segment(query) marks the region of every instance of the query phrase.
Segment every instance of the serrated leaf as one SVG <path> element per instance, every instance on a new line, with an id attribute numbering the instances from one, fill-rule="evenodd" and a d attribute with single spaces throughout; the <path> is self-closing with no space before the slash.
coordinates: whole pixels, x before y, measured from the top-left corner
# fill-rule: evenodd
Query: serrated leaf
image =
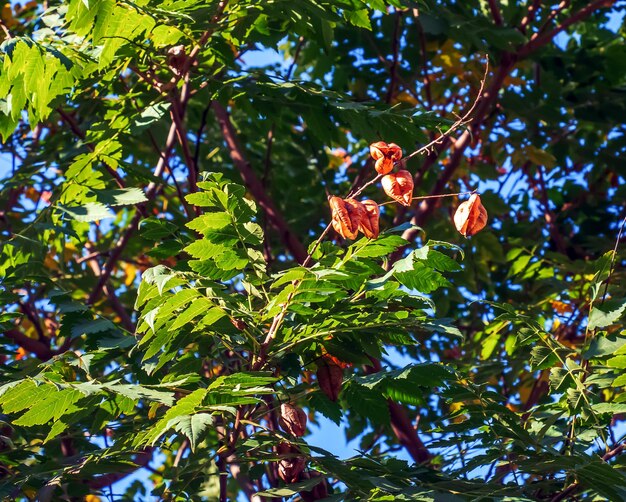
<path id="1" fill-rule="evenodd" d="M 173 331 L 183 326 L 202 313 L 205 313 L 214 306 L 208 298 L 201 297 L 194 300 L 187 308 L 177 315 L 175 320 L 168 329 L 168 331 Z"/>
<path id="2" fill-rule="evenodd" d="M 531 358 L 530 362 L 533 370 L 542 369 L 546 369 L 554 366 L 559 359 L 556 353 L 551 349 L 545 346 L 537 345 L 531 351 Z"/>
<path id="3" fill-rule="evenodd" d="M 198 442 L 208 427 L 214 424 L 214 419 L 212 415 L 208 413 L 197 413 L 192 415 L 184 415 L 176 417 L 169 421 L 167 425 L 167 429 L 171 428 L 185 435 L 189 440 L 192 452 L 195 451 Z"/>
<path id="4" fill-rule="evenodd" d="M 607 327 L 617 322 L 626 309 L 626 299 L 616 300 L 608 300 L 602 305 L 594 305 L 589 317 L 588 329 L 593 330 L 599 328 Z"/>
<path id="5" fill-rule="evenodd" d="M 41 425 L 46 423 L 51 420 L 57 420 L 67 411 L 70 406 L 83 397 L 82 393 L 75 389 L 63 389 L 59 391 L 51 393 L 41 401 L 31 402 L 32 407 L 28 411 L 13 422 L 15 425 L 26 426 Z"/>
<path id="6" fill-rule="evenodd" d="M 143 191 L 139 188 L 126 188 L 122 189 L 93 190 L 98 200 L 102 203 L 113 206 L 132 205 L 147 202 L 147 199 Z"/>
<path id="7" fill-rule="evenodd" d="M 56 207 L 74 219 L 81 222 L 91 222 L 114 217 L 115 215 L 104 205 L 100 203 L 91 202 L 78 206 L 71 206 L 57 205 Z"/>

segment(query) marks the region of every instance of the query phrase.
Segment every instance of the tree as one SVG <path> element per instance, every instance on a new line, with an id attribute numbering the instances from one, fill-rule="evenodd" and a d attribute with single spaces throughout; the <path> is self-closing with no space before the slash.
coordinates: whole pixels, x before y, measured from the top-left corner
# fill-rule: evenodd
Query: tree
<path id="1" fill-rule="evenodd" d="M 158 457 L 161 465 L 151 472 L 152 495 L 167 500 L 265 499 L 294 496 L 306 500 L 381 500 L 490 499 L 626 499 L 626 474 L 623 468 L 626 355 L 623 229 L 626 220 L 624 150 L 626 51 L 622 12 L 616 0 L 546 2 L 363 0 L 316 1 L 72 0 L 5 5 L 1 17 L 0 128 L 2 159 L 0 281 L 3 366 L 0 377 L 2 496 L 13 499 L 76 500 L 89 495 L 112 499 L 114 484 Z M 323 416 L 346 425 L 349 438 L 359 438 L 361 455 L 341 460 L 307 439 L 305 426 Z M 149 495 L 142 483 L 132 483 L 121 498 L 135 501 Z M 269 48 L 277 48 L 284 62 L 254 64 Z M 474 222 L 481 214 L 478 192 L 490 220 L 481 232 Z M 465 200 L 471 223 L 454 218 L 453 214 Z M 402 449 L 412 461 L 397 458 Z"/>

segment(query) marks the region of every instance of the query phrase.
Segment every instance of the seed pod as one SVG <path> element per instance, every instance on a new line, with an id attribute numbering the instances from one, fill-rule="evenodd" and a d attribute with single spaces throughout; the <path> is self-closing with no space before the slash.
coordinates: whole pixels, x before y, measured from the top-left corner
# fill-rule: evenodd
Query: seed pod
<path id="1" fill-rule="evenodd" d="M 334 229 L 343 237 L 347 239 L 356 239 L 361 222 L 366 216 L 366 211 L 362 204 L 354 199 L 347 199 L 343 200 L 333 195 L 329 200 L 332 213 L 332 224 Z"/>
<path id="2" fill-rule="evenodd" d="M 297 482 L 305 466 L 305 457 L 295 455 L 300 453 L 300 450 L 296 447 L 287 443 L 280 443 L 277 447 L 277 452 L 281 455 L 290 455 L 289 457 L 281 458 L 278 463 L 278 476 L 287 484 Z"/>
<path id="3" fill-rule="evenodd" d="M 412 175 L 407 170 L 401 170 L 394 174 L 389 174 L 383 177 L 381 181 L 383 189 L 387 195 L 401 204 L 407 206 L 411 205 L 413 194 L 413 187 L 414 187 Z"/>
<path id="4" fill-rule="evenodd" d="M 316 485 L 309 491 L 302 491 L 298 493 L 302 498 L 304 502 L 313 502 L 324 499 L 328 497 L 328 489 L 327 484 L 325 478 L 321 482 Z M 309 471 L 307 472 L 303 472 L 301 476 L 302 480 L 318 478 L 322 475 L 316 471 Z"/>
<path id="5" fill-rule="evenodd" d="M 484 228 L 488 219 L 487 211 L 482 204 L 479 194 L 472 194 L 468 200 L 460 204 L 454 215 L 454 223 L 457 229 L 463 236 L 467 237 L 475 234 Z"/>
<path id="6" fill-rule="evenodd" d="M 375 169 L 380 174 L 388 174 L 393 168 L 394 163 L 402 158 L 402 151 L 400 147 L 393 143 L 388 144 L 382 141 L 380 141 L 370 145 L 370 155 L 375 161 Z"/>
<path id="7" fill-rule="evenodd" d="M 362 204 L 365 209 L 365 215 L 362 220 L 359 228 L 368 239 L 376 239 L 379 234 L 379 215 L 380 213 L 378 205 L 375 201 L 368 199 L 362 202 Z"/>
<path id="8" fill-rule="evenodd" d="M 316 374 L 320 388 L 332 402 L 337 401 L 343 382 L 343 369 L 333 361 L 330 359 L 323 357 L 318 364 L 318 368 Z"/>
<path id="9" fill-rule="evenodd" d="M 185 45 L 178 45 L 170 48 L 167 52 L 167 61 L 170 68 L 175 75 L 179 76 L 182 68 L 183 68 L 187 59 L 187 55 L 185 51 Z"/>
<path id="10" fill-rule="evenodd" d="M 279 423 L 280 427 L 286 432 L 297 437 L 301 437 L 305 434 L 307 421 L 306 413 L 301 409 L 290 404 L 285 403 L 281 405 Z"/>

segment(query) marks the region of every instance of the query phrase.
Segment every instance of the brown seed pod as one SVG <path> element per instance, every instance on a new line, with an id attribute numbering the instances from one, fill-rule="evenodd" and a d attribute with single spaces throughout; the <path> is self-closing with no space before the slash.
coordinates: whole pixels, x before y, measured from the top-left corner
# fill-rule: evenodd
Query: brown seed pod
<path id="1" fill-rule="evenodd" d="M 328 497 L 328 489 L 327 484 L 325 479 L 324 479 L 316 485 L 309 491 L 302 491 L 298 493 L 302 498 L 304 502 L 314 502 Z M 320 478 L 321 474 L 316 471 L 308 471 L 302 473 L 301 480 L 305 480 L 309 479 Z"/>
<path id="2" fill-rule="evenodd" d="M 362 220 L 359 228 L 368 239 L 376 239 L 379 234 L 379 217 L 380 213 L 378 205 L 375 201 L 368 199 L 362 202 L 362 204 L 365 209 L 365 216 Z"/>
<path id="3" fill-rule="evenodd" d="M 366 211 L 362 204 L 354 199 L 342 199 L 333 195 L 329 200 L 332 216 L 332 224 L 334 229 L 343 237 L 347 239 L 355 239 L 357 235 L 362 219 L 366 217 Z"/>
<path id="4" fill-rule="evenodd" d="M 307 417 L 305 412 L 301 409 L 288 403 L 281 404 L 280 412 L 279 425 L 286 432 L 297 437 L 302 437 L 306 431 Z"/>
<path id="5" fill-rule="evenodd" d="M 454 223 L 457 229 L 463 236 L 467 237 L 475 234 L 484 228 L 488 219 L 487 210 L 483 207 L 479 194 L 472 194 L 468 200 L 460 204 L 454 215 Z"/>
<path id="6" fill-rule="evenodd" d="M 411 205 L 413 194 L 413 187 L 414 187 L 412 175 L 407 170 L 401 170 L 394 174 L 389 174 L 383 177 L 381 181 L 383 189 L 387 195 L 401 204 L 407 206 Z"/>
<path id="7" fill-rule="evenodd" d="M 332 402 L 337 401 L 339 395 L 343 384 L 343 369 L 332 360 L 323 356 L 318 363 L 318 368 L 316 374 L 320 388 Z"/>
<path id="8" fill-rule="evenodd" d="M 306 463 L 305 458 L 297 455 L 301 452 L 297 447 L 286 443 L 280 443 L 277 447 L 277 452 L 281 455 L 289 456 L 285 458 L 281 458 L 278 462 L 278 477 L 286 483 L 293 483 L 298 481 L 301 473 L 304 469 Z"/>
<path id="9" fill-rule="evenodd" d="M 375 161 L 375 169 L 380 174 L 388 174 L 393 168 L 394 163 L 402 158 L 402 151 L 400 147 L 393 143 L 388 144 L 382 141 L 380 141 L 370 145 L 370 155 Z"/>
<path id="10" fill-rule="evenodd" d="M 179 76 L 181 70 L 184 66 L 188 57 L 185 51 L 185 45 L 178 45 L 170 48 L 167 52 L 167 61 L 170 68 L 175 75 Z"/>

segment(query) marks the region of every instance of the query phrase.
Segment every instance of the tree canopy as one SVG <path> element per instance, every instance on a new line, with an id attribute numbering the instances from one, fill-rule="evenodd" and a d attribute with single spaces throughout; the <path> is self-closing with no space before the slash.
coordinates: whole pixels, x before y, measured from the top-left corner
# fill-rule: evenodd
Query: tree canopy
<path id="1" fill-rule="evenodd" d="M 347 500 L 626 500 L 626 391 L 625 265 L 626 181 L 626 29 L 620 1 L 396 0 L 37 0 L 4 5 L 0 18 L 0 340 L 0 495 L 17 500 Z M 324 417 L 346 427 L 346 439 L 357 439 L 358 455 L 340 459 L 308 433 Z M 151 463 L 144 482 L 117 483 Z"/>

